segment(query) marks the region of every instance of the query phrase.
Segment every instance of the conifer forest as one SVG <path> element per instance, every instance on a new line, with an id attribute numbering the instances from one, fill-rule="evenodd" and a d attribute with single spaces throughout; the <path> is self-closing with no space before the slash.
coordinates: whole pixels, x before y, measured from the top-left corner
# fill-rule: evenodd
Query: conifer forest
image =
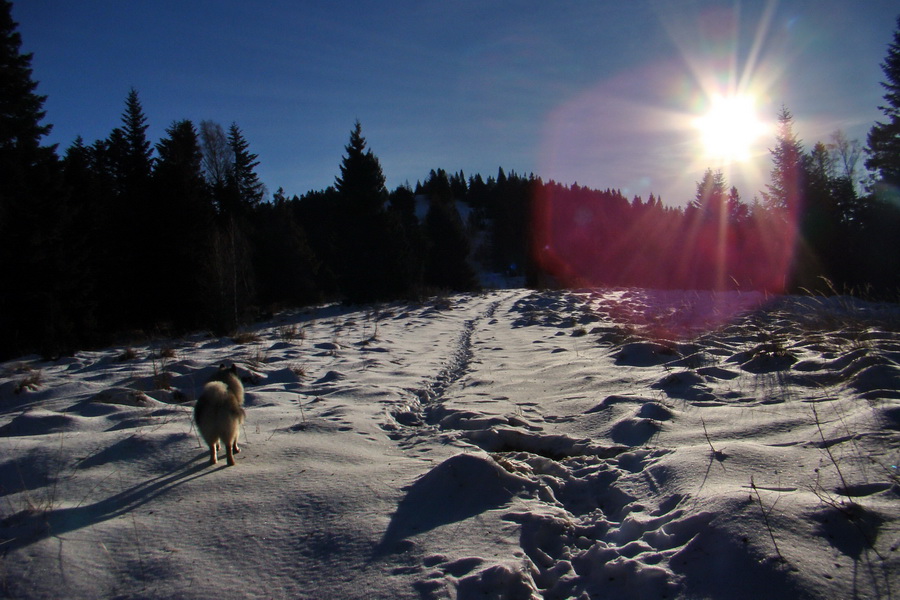
<path id="1" fill-rule="evenodd" d="M 798 140 L 793 119 L 804 107 L 783 107 L 771 149 L 770 181 L 765 190 L 736 190 L 718 170 L 705 171 L 692 198 L 627 197 L 616 188 L 592 189 L 502 169 L 485 175 L 435 168 L 414 183 L 387 190 L 376 143 L 370 144 L 359 121 L 350 124 L 342 162 L 334 165 L 334 184 L 326 189 L 307 191 L 266 190 L 257 175 L 258 155 L 238 124 L 173 119 L 162 139 L 151 140 L 139 90 L 124 90 L 120 124 L 103 140 L 76 139 L 63 149 L 42 142 L 50 129 L 28 55 L 24 54 L 8 0 L 0 2 L 0 263 L 3 284 L 0 294 L 0 357 L 38 352 L 49 358 L 133 336 L 171 335 L 205 329 L 226 334 L 277 309 L 333 301 L 357 304 L 424 297 L 446 291 L 475 291 L 481 273 L 500 273 L 534 287 L 639 287 L 665 289 L 758 290 L 775 293 L 855 293 L 896 302 L 900 273 L 900 21 L 882 66 L 885 92 L 884 121 L 876 123 L 863 143 L 839 135 L 812 143 Z"/>

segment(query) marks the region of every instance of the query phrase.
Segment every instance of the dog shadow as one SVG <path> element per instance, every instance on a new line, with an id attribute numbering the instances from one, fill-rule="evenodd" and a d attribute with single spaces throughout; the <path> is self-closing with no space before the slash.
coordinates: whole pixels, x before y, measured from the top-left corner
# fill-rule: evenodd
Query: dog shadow
<path id="1" fill-rule="evenodd" d="M 11 515 L 0 521 L 0 552 L 7 553 L 21 549 L 48 538 L 60 536 L 122 516 L 187 483 L 218 471 L 208 467 L 208 451 L 203 453 L 176 467 L 175 471 L 138 484 L 100 501 L 73 507 L 44 510 L 27 509 Z M 205 459 L 197 464 L 197 458 Z"/>

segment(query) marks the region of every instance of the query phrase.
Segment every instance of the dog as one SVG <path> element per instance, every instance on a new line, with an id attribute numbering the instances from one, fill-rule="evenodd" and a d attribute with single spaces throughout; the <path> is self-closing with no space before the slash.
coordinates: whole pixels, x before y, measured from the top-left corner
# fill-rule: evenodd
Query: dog
<path id="1" fill-rule="evenodd" d="M 239 429 L 245 418 L 243 386 L 237 374 L 237 366 L 226 367 L 223 363 L 204 386 L 203 391 L 194 408 L 194 419 L 200 433 L 210 448 L 210 464 L 214 465 L 219 460 L 217 456 L 220 442 L 225 446 L 228 466 L 235 466 L 234 454 L 241 452 L 238 443 Z"/>

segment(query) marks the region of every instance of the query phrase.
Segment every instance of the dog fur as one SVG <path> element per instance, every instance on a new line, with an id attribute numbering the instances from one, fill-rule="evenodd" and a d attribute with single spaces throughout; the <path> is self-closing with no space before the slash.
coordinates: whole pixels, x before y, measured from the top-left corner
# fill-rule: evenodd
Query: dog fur
<path id="1" fill-rule="evenodd" d="M 237 367 L 232 364 L 230 368 L 222 364 L 206 385 L 194 408 L 194 419 L 201 435 L 210 448 L 210 465 L 216 464 L 220 441 L 225 446 L 228 466 L 235 465 L 234 454 L 241 452 L 238 443 L 239 429 L 245 418 L 243 385 L 237 375 Z"/>

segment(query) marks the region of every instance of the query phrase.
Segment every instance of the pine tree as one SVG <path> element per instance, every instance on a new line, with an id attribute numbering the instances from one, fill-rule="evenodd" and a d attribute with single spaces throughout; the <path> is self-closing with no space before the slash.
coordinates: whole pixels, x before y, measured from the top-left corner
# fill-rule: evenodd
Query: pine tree
<path id="1" fill-rule="evenodd" d="M 166 281 L 166 287 L 177 292 L 158 297 L 157 316 L 183 329 L 191 326 L 208 325 L 203 320 L 209 309 L 206 300 L 208 286 L 204 287 L 205 265 L 210 261 L 205 252 L 214 213 L 210 193 L 202 172 L 202 158 L 197 131 L 191 121 L 183 120 L 173 123 L 166 131 L 167 136 L 155 146 L 159 157 L 153 174 L 155 207 L 152 226 L 156 234 L 155 272 L 151 276 L 152 281 Z"/>
<path id="2" fill-rule="evenodd" d="M 793 130 L 793 115 L 786 107 L 782 107 L 778 120 L 775 148 L 770 150 L 773 160 L 773 168 L 771 174 L 771 183 L 766 186 L 769 191 L 762 193 L 768 208 L 784 211 L 796 217 L 801 207 L 806 184 L 806 177 L 804 160 L 805 154 L 802 144 Z"/>
<path id="3" fill-rule="evenodd" d="M 53 127 L 48 124 L 42 124 L 45 114 L 43 107 L 46 96 L 36 94 L 37 82 L 32 80 L 31 62 L 33 54 L 21 54 L 21 35 L 16 31 L 17 25 L 12 19 L 11 3 L 6 0 L 0 0 L 0 89 L 4 90 L 0 96 L 0 179 L 3 183 L 0 193 L 4 199 L 28 192 L 33 182 L 29 181 L 36 171 L 56 163 L 55 146 L 43 146 L 41 140 Z"/>
<path id="4" fill-rule="evenodd" d="M 76 297 L 67 298 L 66 294 L 72 290 L 74 273 L 65 273 L 66 252 L 63 233 L 70 215 L 63 201 L 59 165 L 54 146 L 43 145 L 42 140 L 52 127 L 42 123 L 45 116 L 43 105 L 46 97 L 36 93 L 37 82 L 32 79 L 31 54 L 21 54 L 21 38 L 11 14 L 12 6 L 7 0 L 0 0 L 0 136 L 0 279 L 4 282 L 0 289 L 0 355 L 5 356 L 18 352 L 39 350 L 51 354 L 71 343 Z"/>
<path id="5" fill-rule="evenodd" d="M 388 249 L 389 226 L 385 206 L 388 194 L 385 185 L 385 180 L 379 160 L 366 146 L 366 140 L 362 135 L 360 122 L 356 120 L 340 169 L 340 176 L 336 178 L 336 187 L 343 224 L 341 238 L 338 242 L 340 250 L 340 274 L 341 288 L 349 302 L 362 303 L 385 299 L 395 294 L 386 276 L 390 267 L 392 254 Z"/>
<path id="6" fill-rule="evenodd" d="M 340 167 L 340 177 L 336 178 L 335 187 L 353 214 L 361 218 L 378 214 L 383 210 L 387 197 L 387 191 L 385 187 L 385 178 L 378 158 L 367 147 L 367 143 L 361 132 L 361 124 L 357 119 L 348 144 L 345 148 L 346 154 Z"/>
<path id="7" fill-rule="evenodd" d="M 261 183 L 255 170 L 259 164 L 258 155 L 249 151 L 249 144 L 244 137 L 243 133 L 236 123 L 232 123 L 228 132 L 228 141 L 233 162 L 226 178 L 227 183 L 240 210 L 251 210 L 257 207 L 265 195 L 265 186 Z"/>
<path id="8" fill-rule="evenodd" d="M 705 218 L 712 218 L 717 217 L 721 214 L 726 201 L 726 181 L 723 173 L 718 170 L 714 172 L 708 168 L 705 172 L 701 181 L 697 183 L 697 189 L 694 200 L 693 198 L 689 204 L 691 208 L 699 210 Z"/>
<path id="9" fill-rule="evenodd" d="M 155 249 L 155 240 L 158 211 L 154 204 L 152 190 L 153 149 L 147 137 L 148 124 L 137 91 L 131 88 L 126 98 L 120 126 L 114 129 L 107 140 L 95 145 L 98 159 L 114 180 L 114 192 L 102 216 L 108 250 L 103 258 L 101 287 L 104 291 L 101 327 L 113 331 L 129 328 L 142 328 L 155 325 L 155 302 L 144 291 L 148 283 L 147 274 L 157 271 Z"/>
<path id="10" fill-rule="evenodd" d="M 875 173 L 880 184 L 878 188 L 881 193 L 887 193 L 896 201 L 900 201 L 900 16 L 898 18 L 893 40 L 888 49 L 887 55 L 881 66 L 887 81 L 881 82 L 886 91 L 884 97 L 885 105 L 878 107 L 888 119 L 884 122 L 877 122 L 869 132 L 867 150 L 869 157 L 865 163 L 866 167 Z"/>
<path id="11" fill-rule="evenodd" d="M 122 157 L 121 172 L 123 179 L 123 188 L 127 193 L 138 192 L 143 193 L 146 189 L 153 166 L 152 149 L 151 144 L 147 137 L 148 124 L 137 91 L 132 87 L 126 99 L 126 108 L 122 115 L 122 133 L 124 140 L 125 153 Z"/>
<path id="12" fill-rule="evenodd" d="M 733 225 L 743 223 L 749 218 L 749 207 L 742 200 L 739 192 L 736 186 L 732 186 L 728 195 L 727 202 L 728 221 Z"/>

